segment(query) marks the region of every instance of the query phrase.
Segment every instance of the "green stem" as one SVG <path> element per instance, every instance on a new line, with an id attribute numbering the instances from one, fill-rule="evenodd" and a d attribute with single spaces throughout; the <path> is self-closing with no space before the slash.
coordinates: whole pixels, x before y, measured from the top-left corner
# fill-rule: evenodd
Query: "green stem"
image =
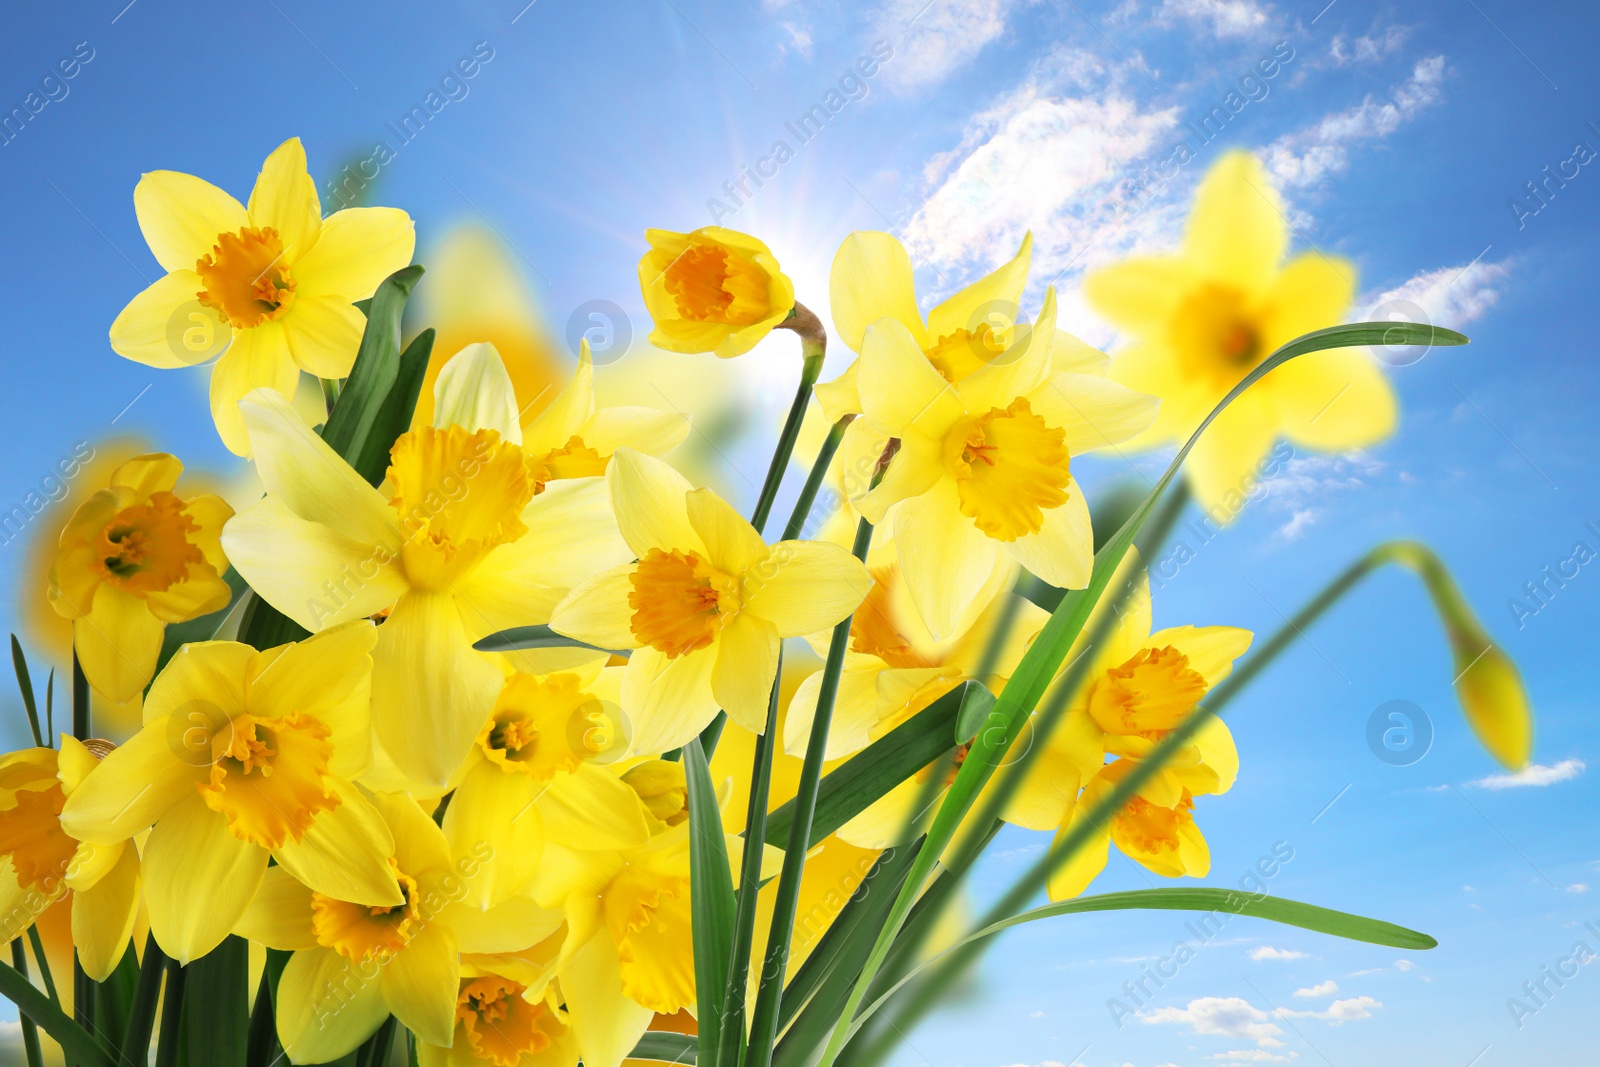
<path id="1" fill-rule="evenodd" d="M 74 649 L 72 664 L 72 715 L 73 735 L 78 741 L 86 740 L 92 736 L 90 716 L 90 689 L 75 650 Z"/>
<path id="2" fill-rule="evenodd" d="M 168 958 L 152 935 L 148 935 L 147 940 L 121 1049 L 122 1058 L 130 1063 L 142 1065 L 148 1061 L 149 1044 L 153 1030 L 163 971 Z"/>
<path id="3" fill-rule="evenodd" d="M 341 391 L 341 383 L 335 379 L 319 379 L 327 413 L 330 417 L 336 405 Z"/>
<path id="4" fill-rule="evenodd" d="M 813 464 L 782 535 L 782 540 L 791 540 L 800 537 L 809 518 L 818 492 L 849 424 L 854 420 L 855 415 L 847 414 L 833 425 Z"/>
<path id="5" fill-rule="evenodd" d="M 801 379 L 796 394 L 781 432 L 750 522 L 759 533 L 763 531 L 796 444 L 816 380 L 820 373 L 825 356 L 826 333 L 815 313 L 797 303 L 790 317 L 780 324 L 781 328 L 792 330 L 801 337 L 803 359 Z"/>
<path id="6" fill-rule="evenodd" d="M 46 993 L 51 1001 L 57 1008 L 61 1008 L 61 1001 L 54 981 L 52 972 L 36 925 L 29 927 L 28 934 L 33 950 L 35 959 L 39 966 Z"/>
<path id="7" fill-rule="evenodd" d="M 177 1067 L 182 1046 L 181 1023 L 187 973 L 185 967 L 169 957 L 166 964 L 166 980 L 158 1036 L 158 1044 L 154 1067 Z"/>
<path id="8" fill-rule="evenodd" d="M 31 1018 L 24 1015 L 20 1019 L 22 1039 L 28 1067 L 43 1067 L 42 1051 L 38 1036 L 37 1027 Z M 26 948 L 21 939 L 14 939 L 11 944 L 12 965 L 25 981 L 29 972 L 27 960 Z"/>

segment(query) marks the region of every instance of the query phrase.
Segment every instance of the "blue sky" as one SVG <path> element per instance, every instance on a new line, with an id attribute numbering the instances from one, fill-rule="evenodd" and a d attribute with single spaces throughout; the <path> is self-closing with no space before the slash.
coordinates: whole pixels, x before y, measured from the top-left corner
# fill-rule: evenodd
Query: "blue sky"
<path id="1" fill-rule="evenodd" d="M 1273 893 L 1390 919 L 1439 937 L 1436 951 L 1405 954 L 1237 919 L 1118 1028 L 1106 1002 L 1186 935 L 1179 915 L 1074 918 L 1013 935 L 985 963 L 981 994 L 914 1031 L 897 1065 L 1148 1067 L 1262 1062 L 1505 1065 L 1570 1061 L 1592 1041 L 1600 968 L 1584 967 L 1518 1028 L 1506 1002 L 1584 941 L 1599 950 L 1600 845 L 1596 824 L 1593 628 L 1600 619 L 1600 563 L 1586 567 L 1520 621 L 1508 603 L 1583 543 L 1600 552 L 1600 492 L 1588 466 L 1600 396 L 1592 350 L 1600 173 L 1591 162 L 1536 202 L 1525 187 L 1600 143 L 1595 17 L 1586 7 L 1461 0 L 1412 4 L 1235 0 L 935 0 L 589 3 L 556 0 L 330 7 L 283 0 L 224 11 L 221 5 L 118 1 L 14 11 L 0 45 L 0 111 L 9 111 L 76 53 L 76 73 L 0 152 L 0 313 L 7 325 L 0 501 L 19 502 L 77 442 L 137 431 L 199 468 L 231 470 L 203 409 L 203 375 L 154 372 L 113 355 L 105 331 L 121 306 L 159 272 L 136 227 L 130 194 L 140 172 L 164 167 L 199 174 L 243 196 L 267 152 L 298 134 L 319 177 L 383 142 L 391 149 L 374 194 L 418 220 L 420 256 L 453 225 L 488 224 L 503 236 L 555 330 L 588 300 L 612 300 L 647 332 L 633 272 L 646 226 L 686 229 L 719 221 L 767 240 L 813 308 L 825 308 L 830 257 L 850 229 L 894 229 L 915 251 L 922 293 L 946 293 L 1009 255 L 1026 229 L 1036 237 L 1032 302 L 1054 280 L 1068 328 L 1102 345 L 1116 340 L 1075 294 L 1084 268 L 1172 242 L 1196 180 L 1226 146 L 1260 150 L 1285 189 L 1298 247 L 1341 253 L 1359 265 L 1363 308 L 1384 307 L 1467 331 L 1474 343 L 1390 371 L 1405 411 L 1396 437 L 1360 457 L 1298 456 L 1268 494 L 1157 593 L 1157 625 L 1225 623 L 1268 632 L 1346 562 L 1380 539 L 1417 536 L 1437 548 L 1525 675 L 1538 719 L 1536 784 L 1501 783 L 1455 711 L 1448 654 L 1421 589 L 1401 572 L 1374 576 L 1238 701 L 1230 714 L 1244 764 L 1235 790 L 1200 807 L 1218 885 L 1232 884 L 1281 841 L 1294 855 L 1270 881 Z M 1418 705 L 1435 729 L 1431 751 L 1409 767 L 1380 763 L 1365 744 L 1368 717 L 1390 699 Z M 774 337 L 736 367 L 703 365 L 737 377 L 761 426 L 776 423 L 792 385 L 791 338 Z M 1040 840 L 1008 832 L 973 886 L 980 903 L 1023 867 Z M 739 203 L 725 191 L 781 141 L 791 156 Z M 435 89 L 451 100 L 408 142 L 390 127 Z M 1236 91 L 1249 101 L 1202 147 L 1190 128 Z M 1129 200 L 1185 136 L 1197 159 Z M 804 142 L 788 127 L 833 92 L 839 107 Z M 1143 872 L 1114 857 L 1102 888 L 1143 887 Z M 759 472 L 771 435 L 763 429 L 730 462 Z M 440 83 L 473 50 L 491 56 L 466 83 Z M 1092 487 L 1128 475 L 1120 465 L 1086 463 L 1079 473 Z M 1270 79 L 1240 84 L 1274 50 L 1291 56 Z M 15 582 L 21 551 L 0 548 L 0 576 Z M 848 78 L 877 43 L 881 59 L 870 78 Z M 724 483 L 747 506 L 754 490 L 732 475 Z"/>

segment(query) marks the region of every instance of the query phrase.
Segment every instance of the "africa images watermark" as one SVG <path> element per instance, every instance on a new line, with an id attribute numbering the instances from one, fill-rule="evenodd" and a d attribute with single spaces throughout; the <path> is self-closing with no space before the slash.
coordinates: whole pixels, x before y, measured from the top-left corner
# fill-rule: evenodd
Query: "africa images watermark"
<path id="1" fill-rule="evenodd" d="M 840 75 L 834 87 L 828 89 L 821 99 L 795 119 L 784 124 L 784 129 L 796 141 L 792 146 L 787 138 L 775 140 L 767 152 L 752 164 L 742 164 L 736 177 L 723 183 L 722 191 L 727 201 L 714 196 L 706 201 L 713 225 L 718 225 L 735 214 L 752 199 L 756 191 L 778 175 L 781 168 L 796 157 L 797 152 L 817 136 L 825 126 L 851 102 L 863 100 L 869 93 L 868 83 L 894 55 L 893 44 L 880 38 L 871 45 L 870 55 L 862 55 Z"/>
<path id="2" fill-rule="evenodd" d="M 1507 203 L 1519 230 L 1525 229 L 1528 220 L 1540 214 L 1570 182 L 1580 176 L 1582 168 L 1597 157 L 1597 149 L 1587 140 L 1577 140 L 1567 156 L 1552 166 L 1547 164 L 1542 167 L 1540 179 L 1525 182 L 1526 195 L 1510 198 Z M 1600 135 L 1600 127 L 1590 120 L 1588 127 Z"/>
<path id="3" fill-rule="evenodd" d="M 1542 565 L 1538 576 L 1524 583 L 1521 596 L 1508 597 L 1507 607 L 1519 630 L 1524 629 L 1528 621 L 1549 606 L 1569 582 L 1579 577 L 1584 566 L 1597 558 L 1600 553 L 1586 540 L 1580 539 L 1575 542 L 1567 555 L 1553 563 Z M 1585 529 L 1596 537 L 1596 543 L 1600 545 L 1600 525 L 1593 521 L 1585 522 Z"/>
<path id="4" fill-rule="evenodd" d="M 1524 982 L 1521 989 L 1523 997 L 1509 997 L 1506 1006 L 1517 1029 L 1523 1029 L 1528 1019 L 1536 1015 L 1554 999 L 1567 983 L 1578 976 L 1582 967 L 1594 961 L 1598 955 L 1586 941 L 1578 940 L 1568 954 L 1557 959 L 1553 964 L 1547 963 L 1542 965 L 1537 976 Z M 1592 921 L 1584 924 L 1586 930 L 1600 939 L 1600 928 Z"/>
<path id="5" fill-rule="evenodd" d="M 81 72 L 82 68 L 95 58 L 96 51 L 87 40 L 77 43 L 70 54 L 63 57 L 39 79 L 37 90 L 29 91 L 24 97 L 20 105 L 12 108 L 0 118 L 0 147 L 8 147 L 48 105 L 66 99 L 70 92 L 69 82 Z"/>
<path id="6" fill-rule="evenodd" d="M 0 546 L 8 546 L 14 542 L 34 519 L 52 504 L 59 502 L 67 496 L 69 483 L 81 473 L 86 465 L 94 459 L 95 449 L 85 440 L 75 444 L 70 454 L 61 457 L 45 475 L 40 478 L 37 489 L 30 489 L 17 504 L 0 514 Z"/>

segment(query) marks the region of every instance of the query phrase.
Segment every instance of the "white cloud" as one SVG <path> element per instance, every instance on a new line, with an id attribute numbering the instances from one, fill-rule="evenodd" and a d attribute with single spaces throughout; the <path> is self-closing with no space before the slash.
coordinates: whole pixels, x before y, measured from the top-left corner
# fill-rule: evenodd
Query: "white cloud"
<path id="1" fill-rule="evenodd" d="M 884 68 L 886 80 L 900 90 L 910 90 L 936 84 L 972 60 L 985 46 L 1005 32 L 1008 15 L 1020 5 L 1019 0 L 922 0 L 888 0 L 878 12 L 875 21 L 877 32 L 895 45 L 895 56 Z"/>
<path id="2" fill-rule="evenodd" d="M 1295 511 L 1287 522 L 1279 528 L 1278 533 L 1284 540 L 1289 541 L 1297 540 L 1301 536 L 1305 529 L 1317 521 L 1318 514 L 1314 509 L 1304 508 Z"/>
<path id="3" fill-rule="evenodd" d="M 1218 38 L 1242 37 L 1260 29 L 1268 23 L 1268 12 L 1251 0 L 1164 0 L 1156 15 L 1158 22 L 1180 18 L 1193 23 L 1208 24 Z"/>
<path id="4" fill-rule="evenodd" d="M 1335 1025 L 1371 1018 L 1373 1009 L 1382 1008 L 1381 1002 L 1369 996 L 1360 996 L 1333 1001 L 1325 1011 L 1302 1011 L 1285 1008 L 1277 1008 L 1274 1013 L 1277 1018 L 1313 1018 L 1325 1020 Z"/>
<path id="5" fill-rule="evenodd" d="M 1410 28 L 1400 26 L 1389 26 L 1382 31 L 1356 37 L 1353 41 L 1341 33 L 1334 36 L 1330 48 L 1330 57 L 1336 66 L 1374 63 L 1398 51 L 1409 37 Z"/>
<path id="6" fill-rule="evenodd" d="M 1389 100 L 1379 102 L 1369 96 L 1360 105 L 1328 115 L 1307 129 L 1281 138 L 1268 147 L 1264 155 L 1267 166 L 1283 186 L 1305 186 L 1315 184 L 1328 175 L 1342 171 L 1348 167 L 1348 146 L 1354 142 L 1386 137 L 1415 115 L 1440 101 L 1446 62 L 1441 54 L 1418 61 L 1408 79 L 1394 90 Z"/>
<path id="7" fill-rule="evenodd" d="M 1522 770 L 1512 774 L 1496 774 L 1471 782 L 1475 786 L 1496 790 L 1527 787 L 1542 787 L 1577 778 L 1586 770 L 1586 764 L 1582 759 L 1565 759 L 1553 765 L 1531 764 Z"/>
<path id="8" fill-rule="evenodd" d="M 1398 286 L 1360 301 L 1367 308 L 1361 317 L 1367 321 L 1416 321 L 1453 328 L 1478 319 L 1498 302 L 1503 282 L 1510 272 L 1509 262 L 1494 263 L 1478 260 L 1462 265 L 1445 267 L 1419 273 Z"/>
<path id="9" fill-rule="evenodd" d="M 988 269 L 1011 254 L 1029 229 L 1035 236 L 1033 275 L 1046 281 L 1068 266 L 1080 269 L 1139 248 L 1165 243 L 1181 219 L 1181 206 L 1137 208 L 1132 165 L 1150 157 L 1179 120 L 1177 108 L 1146 111 L 1115 87 L 1078 96 L 1058 92 L 1059 72 L 1034 77 L 971 120 L 960 147 L 932 159 L 923 176 L 934 188 L 905 228 L 912 251 L 937 263 Z"/>
<path id="10" fill-rule="evenodd" d="M 1339 987 L 1335 981 L 1330 979 L 1316 985 L 1296 990 L 1293 995 L 1297 997 L 1310 997 L 1314 998 L 1333 995 L 1339 991 Z"/>
<path id="11" fill-rule="evenodd" d="M 1416 969 L 1417 965 L 1410 960 L 1400 959 L 1394 963 L 1395 968 L 1402 972 L 1408 972 Z"/>
<path id="12" fill-rule="evenodd" d="M 1313 455 L 1297 456 L 1284 465 L 1279 474 L 1267 482 L 1269 497 L 1275 508 L 1292 513 L 1289 525 L 1295 524 L 1294 513 L 1309 509 L 1310 503 L 1323 499 L 1332 492 L 1364 488 L 1385 469 L 1385 465 L 1368 453 L 1357 452 L 1335 456 Z M 1296 535 L 1314 520 L 1314 516 L 1300 521 L 1300 527 L 1292 531 Z"/>
<path id="13" fill-rule="evenodd" d="M 1138 1015 L 1142 1022 L 1149 1024 L 1177 1023 L 1189 1026 L 1194 1034 L 1244 1038 L 1255 1041 L 1259 1047 L 1272 1048 L 1282 1047 L 1281 1028 L 1269 1021 L 1267 1014 L 1239 997 L 1203 997 L 1191 1001 L 1184 1009 L 1170 1006 Z"/>
<path id="14" fill-rule="evenodd" d="M 1573 894 L 1580 894 L 1588 892 L 1589 886 L 1585 883 L 1575 883 L 1566 887 L 1566 892 Z"/>
<path id="15" fill-rule="evenodd" d="M 809 27 L 798 25 L 794 22 L 785 20 L 779 24 L 788 36 L 789 42 L 784 48 L 791 48 L 804 57 L 810 59 L 813 49 L 813 38 Z"/>
<path id="16" fill-rule="evenodd" d="M 1291 1050 L 1285 1053 L 1278 1053 L 1265 1049 L 1255 1049 L 1251 1050 L 1237 1050 L 1214 1054 L 1207 1058 L 1218 1060 L 1225 1060 L 1235 1062 L 1258 1063 L 1280 1063 L 1289 1062 L 1297 1058 L 1297 1053 Z"/>
<path id="17" fill-rule="evenodd" d="M 1260 946 L 1250 952 L 1250 959 L 1257 961 L 1289 961 L 1307 958 L 1307 954 L 1299 951 L 1281 949 L 1273 946 Z"/>

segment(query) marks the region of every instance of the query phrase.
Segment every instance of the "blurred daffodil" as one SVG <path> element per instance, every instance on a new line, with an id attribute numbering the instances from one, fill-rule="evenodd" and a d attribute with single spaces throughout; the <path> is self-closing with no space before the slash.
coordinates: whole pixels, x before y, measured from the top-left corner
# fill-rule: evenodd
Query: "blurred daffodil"
<path id="1" fill-rule="evenodd" d="M 897 319 L 885 318 L 866 328 L 857 381 L 865 417 L 850 424 L 840 450 L 846 471 L 869 472 L 888 437 L 900 444 L 877 488 L 859 475 L 848 482 L 851 502 L 868 521 L 880 525 L 893 510 L 893 534 L 910 594 L 930 632 L 937 638 L 950 636 L 959 617 L 993 573 L 996 558 L 1003 552 L 1045 581 L 1062 588 L 1081 588 L 1088 580 L 1094 551 L 1085 496 L 1070 471 L 1072 456 L 1125 441 L 1144 430 L 1155 414 L 1157 401 L 1096 375 L 1051 372 L 1050 354 L 1056 299 L 1051 289 L 1028 340 L 1007 350 L 1006 358 L 983 365 L 953 385 L 927 358 L 911 331 Z"/>
<path id="2" fill-rule="evenodd" d="M 271 859 L 298 879 L 331 896 L 383 909 L 404 903 L 388 863 L 395 844 L 377 809 L 352 782 L 369 760 L 372 624 L 363 619 L 300 642 L 262 651 L 234 642 L 193 643 L 181 648 L 153 684 L 144 703 L 145 726 L 126 743 L 110 752 L 67 796 L 60 819 L 63 831 L 82 842 L 113 847 L 150 827 L 142 857 L 151 930 L 164 951 L 184 964 L 206 954 L 226 937 L 251 901 Z"/>
<path id="3" fill-rule="evenodd" d="M 604 649 L 633 649 L 621 689 L 622 705 L 632 719 L 635 753 L 656 753 L 676 748 L 698 734 L 721 709 L 747 729 L 762 731 L 782 640 L 835 625 L 858 606 L 871 584 L 867 570 L 845 549 L 827 542 L 783 541 L 769 547 L 744 518 L 708 489 L 693 489 L 682 475 L 660 460 L 626 449 L 616 452 L 606 476 L 616 520 L 635 560 L 579 583 L 555 610 L 549 624 L 558 631 Z"/>
<path id="4" fill-rule="evenodd" d="M 795 308 L 794 287 L 766 245 L 751 236 L 719 227 L 706 227 L 686 234 L 652 229 L 645 232 L 650 249 L 640 260 L 637 272 L 646 307 L 655 323 L 649 341 L 658 347 L 680 353 L 713 352 L 724 359 L 748 352 Z"/>
<path id="5" fill-rule="evenodd" d="M 373 707 L 376 739 L 401 773 L 417 783 L 442 788 L 471 749 L 504 684 L 500 667 L 471 644 L 485 635 L 516 626 L 543 623 L 575 581 L 628 559 L 631 553 L 619 536 L 601 478 L 567 478 L 539 487 L 525 453 L 512 386 L 494 348 L 470 345 L 447 364 L 436 384 L 434 424 L 403 434 L 394 444 L 385 492 L 371 487 L 270 391 L 258 391 L 242 404 L 268 496 L 229 523 L 223 538 L 235 566 L 266 601 L 312 632 L 388 610 L 374 653 Z"/>
<path id="6" fill-rule="evenodd" d="M 395 845 L 387 870 L 399 901 L 391 906 L 374 906 L 309 889 L 282 867 L 268 869 L 235 931 L 270 948 L 292 952 L 276 990 L 277 1035 L 292 1063 L 322 1063 L 352 1052 L 392 1013 L 423 1042 L 448 1046 L 456 1024 L 461 953 L 510 951 L 533 945 L 560 925 L 561 916 L 523 899 L 488 911 L 463 902 L 464 889 L 479 877 L 493 847 L 479 841 L 466 851 L 452 852 L 440 830 L 416 803 L 406 796 L 379 794 L 372 801 Z"/>
<path id="7" fill-rule="evenodd" d="M 70 895 L 72 942 L 85 973 L 99 983 L 109 978 L 129 944 L 140 901 L 140 860 L 131 840 L 97 844 L 78 841 L 61 828 L 60 817 L 65 800 L 96 767 L 105 742 L 90 741 L 94 748 L 63 734 L 60 749 L 31 748 L 0 757 L 0 897 L 0 937 L 10 940 L 19 937 L 56 901 Z"/>
<path id="8" fill-rule="evenodd" d="M 134 191 L 139 226 L 156 259 L 168 273 L 137 296 L 118 316 L 110 330 L 111 345 L 121 356 L 159 368 L 178 368 L 202 363 L 225 345 L 211 377 L 211 408 L 221 439 L 235 454 L 248 455 L 249 440 L 237 402 L 256 388 L 270 387 L 286 398 L 293 395 L 301 370 L 326 379 L 341 379 L 350 373 L 366 320 L 352 302 L 370 296 L 384 278 L 410 263 L 414 245 L 413 224 L 404 211 L 387 208 L 349 208 L 324 219 L 300 140 L 286 140 L 267 158 L 246 206 L 205 180 L 175 171 L 146 173 Z"/>
<path id="9" fill-rule="evenodd" d="M 1092 306 L 1135 339 L 1113 359 L 1110 376 L 1132 388 L 1163 398 L 1160 415 L 1138 445 L 1181 444 L 1233 386 L 1278 348 L 1298 336 L 1343 322 L 1355 294 L 1357 272 L 1351 263 L 1314 251 L 1285 261 L 1289 229 L 1281 199 L 1258 160 L 1246 152 L 1231 152 L 1218 161 L 1199 188 L 1180 252 L 1132 259 L 1089 273 L 1083 287 Z M 1342 451 L 1369 446 L 1392 433 L 1398 415 L 1394 393 L 1373 359 L 1361 349 L 1333 349 L 1301 356 L 1273 371 L 1232 403 L 1205 432 L 1187 460 L 1188 479 L 1203 507 L 1223 503 L 1230 493 L 1246 497 L 1256 468 L 1278 436 L 1319 451 Z"/>
<path id="10" fill-rule="evenodd" d="M 119 704 L 135 697 L 149 681 L 157 664 L 166 625 L 208 614 L 227 605 L 233 593 L 222 577 L 228 565 L 219 541 L 222 527 L 234 512 L 221 498 L 206 493 L 182 499 L 174 493 L 183 466 L 174 456 L 153 452 L 130 459 L 112 472 L 109 486 L 94 493 L 78 507 L 62 531 L 58 551 L 48 577 L 49 600 L 58 614 L 73 621 L 74 646 L 89 684 Z"/>

